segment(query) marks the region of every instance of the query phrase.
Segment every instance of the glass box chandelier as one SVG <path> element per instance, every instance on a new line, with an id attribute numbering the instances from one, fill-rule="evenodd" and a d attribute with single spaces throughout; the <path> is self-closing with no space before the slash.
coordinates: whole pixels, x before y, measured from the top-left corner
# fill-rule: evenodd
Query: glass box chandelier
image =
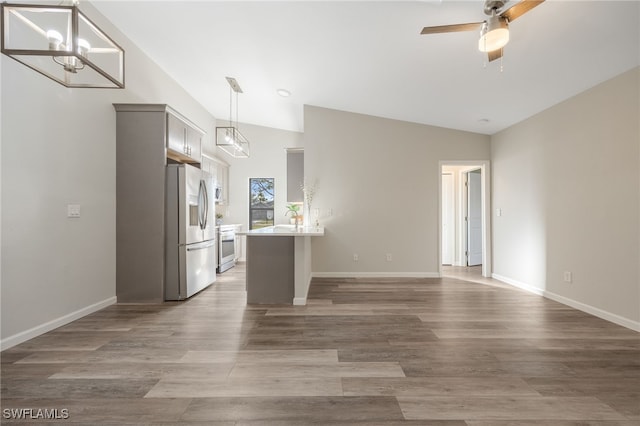
<path id="1" fill-rule="evenodd" d="M 235 158 L 249 158 L 249 141 L 242 135 L 238 129 L 238 94 L 243 92 L 235 78 L 229 77 L 225 77 L 230 86 L 230 104 L 229 125 L 222 127 L 216 127 L 216 146 Z M 235 127 L 232 119 L 233 93 L 235 93 L 236 103 L 236 118 Z"/>
<path id="2" fill-rule="evenodd" d="M 2 3 L 1 8 L 2 32 L 1 37 L 1 49 L 2 53 L 61 84 L 71 88 L 124 88 L 124 50 L 82 13 L 74 1 L 74 5 L 39 5 Z"/>

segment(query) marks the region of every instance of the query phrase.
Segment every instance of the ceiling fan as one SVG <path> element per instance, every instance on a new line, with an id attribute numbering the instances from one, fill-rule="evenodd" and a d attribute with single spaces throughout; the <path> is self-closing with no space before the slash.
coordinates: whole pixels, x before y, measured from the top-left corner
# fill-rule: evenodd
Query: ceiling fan
<path id="1" fill-rule="evenodd" d="M 423 28 L 421 34 L 430 34 L 454 32 L 473 31 L 480 30 L 480 38 L 478 44 L 479 50 L 488 54 L 489 62 L 500 58 L 503 54 L 503 47 L 509 42 L 509 33 L 508 24 L 543 2 L 545 0 L 522 0 L 513 6 L 503 11 L 501 11 L 504 6 L 509 0 L 485 0 L 484 9 L 484 13 L 490 17 L 482 22 L 426 27 Z"/>

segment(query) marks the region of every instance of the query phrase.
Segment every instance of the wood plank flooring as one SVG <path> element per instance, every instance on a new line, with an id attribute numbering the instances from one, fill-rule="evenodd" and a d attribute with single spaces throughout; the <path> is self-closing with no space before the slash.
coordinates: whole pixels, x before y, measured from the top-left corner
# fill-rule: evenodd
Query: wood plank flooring
<path id="1" fill-rule="evenodd" d="M 190 300 L 159 305 L 114 305 L 1 353 L 2 423 L 22 424 L 240 425 L 328 425 L 535 426 L 636 426 L 640 424 L 640 333 L 490 280 L 473 281 L 467 270 L 459 278 L 425 279 L 315 279 L 311 286 L 308 306 L 246 306 L 243 264 L 220 276 L 216 284 Z M 37 416 L 39 410 L 65 410 L 69 417 L 56 420 L 7 418 L 17 413 Z"/>

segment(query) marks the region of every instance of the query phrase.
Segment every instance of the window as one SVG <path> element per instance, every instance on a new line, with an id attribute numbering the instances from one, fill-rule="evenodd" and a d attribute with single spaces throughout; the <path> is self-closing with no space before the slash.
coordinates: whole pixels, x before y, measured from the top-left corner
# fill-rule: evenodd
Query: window
<path id="1" fill-rule="evenodd" d="M 257 229 L 274 225 L 274 178 L 250 178 L 249 187 L 250 185 L 249 216 L 249 229 Z"/>

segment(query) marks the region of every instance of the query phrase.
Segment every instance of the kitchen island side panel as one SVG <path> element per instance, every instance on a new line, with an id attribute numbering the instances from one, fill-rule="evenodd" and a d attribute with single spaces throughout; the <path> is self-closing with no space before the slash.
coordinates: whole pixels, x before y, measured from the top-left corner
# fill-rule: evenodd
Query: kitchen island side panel
<path id="1" fill-rule="evenodd" d="M 294 236 L 278 236 L 262 237 L 249 235 L 246 239 L 247 268 L 246 277 L 247 303 L 254 304 L 292 304 L 294 296 Z"/>

